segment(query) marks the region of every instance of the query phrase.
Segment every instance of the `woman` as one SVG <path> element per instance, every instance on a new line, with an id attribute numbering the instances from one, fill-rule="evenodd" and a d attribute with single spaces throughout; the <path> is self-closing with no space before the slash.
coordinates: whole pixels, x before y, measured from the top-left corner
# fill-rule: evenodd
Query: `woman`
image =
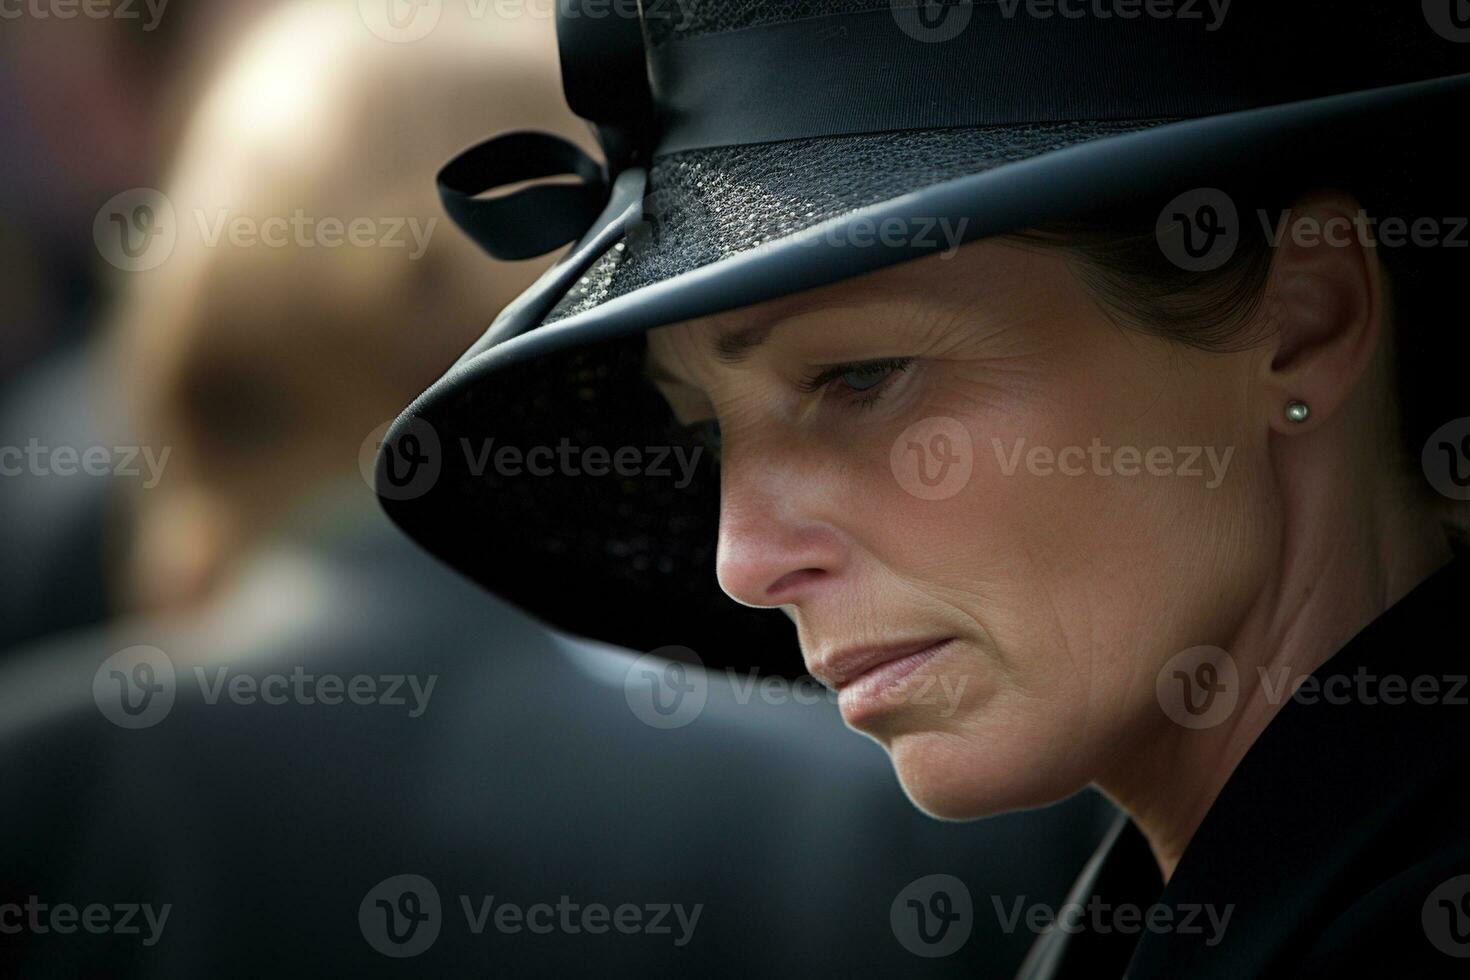
<path id="1" fill-rule="evenodd" d="M 396 521 L 440 555 L 560 628 L 641 649 L 677 644 L 705 665 L 801 673 L 835 688 L 847 723 L 883 744 L 914 803 L 946 820 L 1043 805 L 1095 784 L 1126 814 L 1023 969 L 1024 976 L 1332 976 L 1354 968 L 1451 974 L 1470 953 L 1470 854 L 1456 681 L 1466 671 L 1453 613 L 1467 580 L 1452 543 L 1470 448 L 1459 331 L 1444 328 L 1464 260 L 1453 239 L 1466 196 L 1440 139 L 1470 93 L 1464 29 L 1436 4 L 1346 22 L 1325 2 L 1218 12 L 1208 24 L 1157 6 L 1135 18 L 1094 5 L 1064 15 L 1013 5 L 821 3 L 801 8 L 708 1 L 592 27 L 570 7 L 559 22 L 568 103 L 600 128 L 607 173 L 554 141 L 518 134 L 477 147 L 440 175 L 450 212 L 495 255 L 532 254 L 577 237 L 578 245 L 394 426 L 380 460 L 379 489 Z M 484 201 L 486 187 L 565 171 L 584 177 Z M 696 459 L 684 476 L 659 460 Z"/>

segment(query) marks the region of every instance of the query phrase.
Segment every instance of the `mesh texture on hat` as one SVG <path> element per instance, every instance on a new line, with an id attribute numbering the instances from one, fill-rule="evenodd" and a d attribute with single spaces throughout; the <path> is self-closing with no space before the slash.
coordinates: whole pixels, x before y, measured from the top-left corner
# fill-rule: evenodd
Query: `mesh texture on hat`
<path id="1" fill-rule="evenodd" d="M 584 312 L 609 300 L 809 228 L 840 215 L 928 186 L 1099 138 L 1142 130 L 1171 120 L 1098 121 L 895 132 L 687 151 L 654 160 L 641 225 L 631 228 L 619 246 L 602 257 L 546 319 L 550 323 Z"/>

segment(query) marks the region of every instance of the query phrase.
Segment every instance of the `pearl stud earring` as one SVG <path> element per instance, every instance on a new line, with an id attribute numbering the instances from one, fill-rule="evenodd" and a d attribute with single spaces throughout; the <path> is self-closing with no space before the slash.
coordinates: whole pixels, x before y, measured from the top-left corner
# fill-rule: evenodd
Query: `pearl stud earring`
<path id="1" fill-rule="evenodd" d="M 1286 416 L 1290 422 L 1299 424 L 1307 421 L 1310 417 L 1310 408 L 1305 402 L 1294 400 L 1289 403 L 1286 408 Z"/>

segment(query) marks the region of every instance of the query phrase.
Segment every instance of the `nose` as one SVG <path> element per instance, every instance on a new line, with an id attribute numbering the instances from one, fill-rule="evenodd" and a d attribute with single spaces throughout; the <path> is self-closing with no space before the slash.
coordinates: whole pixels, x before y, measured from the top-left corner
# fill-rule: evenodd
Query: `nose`
<path id="1" fill-rule="evenodd" d="M 753 460 L 747 456 L 743 460 L 727 457 L 723 467 L 716 571 L 721 589 L 738 603 L 754 607 L 800 605 L 833 588 L 848 554 L 843 534 L 824 517 L 824 508 L 830 507 L 830 487 L 823 487 L 815 475 L 768 456 Z"/>

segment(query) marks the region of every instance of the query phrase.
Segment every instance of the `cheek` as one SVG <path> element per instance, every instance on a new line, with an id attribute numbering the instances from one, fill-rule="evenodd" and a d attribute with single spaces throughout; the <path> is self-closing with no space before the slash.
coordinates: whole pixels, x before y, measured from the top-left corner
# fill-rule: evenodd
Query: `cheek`
<path id="1" fill-rule="evenodd" d="M 1179 651 L 1203 644 L 1223 645 L 1239 617 L 1276 534 L 1273 513 L 1258 477 L 1267 465 L 1264 437 L 1244 425 L 1245 409 L 1227 404 L 1228 377 L 1212 391 L 1190 382 L 1162 388 L 1142 375 L 1115 377 L 1079 370 L 1075 381 L 1005 397 L 957 387 L 925 399 L 874 430 L 843 482 L 863 489 L 844 503 L 842 519 L 889 574 L 922 603 L 939 603 L 974 623 L 987 659 L 972 679 L 973 705 L 1004 706 L 996 691 L 1019 693 L 1040 740 L 1049 727 L 1059 747 L 1066 737 L 1049 722 L 1087 720 L 1110 731 L 1131 724 L 1152 706 L 1156 669 Z"/>
<path id="2" fill-rule="evenodd" d="M 1138 663 L 1159 664 L 1186 647 L 1225 643 L 1244 613 L 1250 585 L 1258 580 L 1274 547 L 1278 521 L 1264 476 L 1270 472 L 1267 427 L 1251 425 L 1253 414 L 1238 381 L 1242 362 L 1220 359 L 1201 368 L 1154 366 L 1149 361 L 1129 360 L 1110 381 L 1083 389 L 1056 414 L 1047 437 L 1059 444 L 1086 446 L 1089 451 L 1080 476 L 1050 475 L 1030 480 L 1054 527 L 1065 528 L 1065 540 L 1056 541 L 1054 574 L 1063 578 L 1065 565 L 1080 572 L 1070 578 L 1071 588 L 1091 595 L 1088 608 L 1098 626 L 1088 638 L 1096 648 L 1114 651 L 1109 665 L 1120 671 Z"/>

